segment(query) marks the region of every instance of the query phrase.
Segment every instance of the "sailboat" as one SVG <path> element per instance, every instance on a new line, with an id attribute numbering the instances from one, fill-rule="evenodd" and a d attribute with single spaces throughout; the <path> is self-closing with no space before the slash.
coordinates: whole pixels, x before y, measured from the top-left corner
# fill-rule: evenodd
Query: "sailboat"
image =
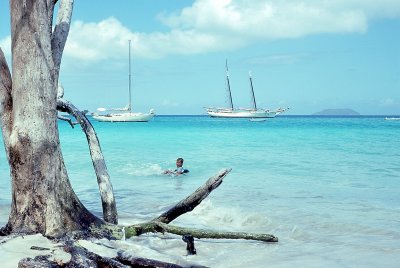
<path id="1" fill-rule="evenodd" d="M 100 112 L 115 111 L 120 111 L 116 113 L 98 114 L 93 112 L 93 118 L 98 121 L 103 122 L 147 122 L 151 120 L 155 115 L 154 109 L 150 109 L 149 113 L 133 112 L 132 113 L 131 94 L 131 40 L 129 40 L 129 96 L 128 105 L 124 108 L 113 108 L 109 109 L 103 108 L 96 109 Z"/>
<path id="2" fill-rule="evenodd" d="M 252 108 L 234 108 L 232 99 L 232 95 L 230 86 L 229 75 L 227 60 L 226 61 L 226 78 L 228 95 L 229 107 L 227 108 L 218 108 L 206 107 L 206 113 L 212 117 L 225 118 L 249 118 L 254 120 L 258 119 L 267 118 L 272 118 L 282 113 L 289 108 L 280 108 L 273 110 L 258 108 L 256 102 L 254 91 L 252 77 L 250 72 L 249 77 L 250 86 L 252 101 Z"/>

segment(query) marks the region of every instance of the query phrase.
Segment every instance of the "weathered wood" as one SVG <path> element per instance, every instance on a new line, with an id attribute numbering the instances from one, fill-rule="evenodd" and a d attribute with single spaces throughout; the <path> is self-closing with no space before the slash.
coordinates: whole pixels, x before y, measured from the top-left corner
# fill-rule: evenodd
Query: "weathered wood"
<path id="1" fill-rule="evenodd" d="M 124 229 L 126 239 L 127 238 L 129 238 L 133 236 L 137 236 L 141 235 L 145 233 L 149 233 L 164 232 L 154 221 L 149 221 L 151 222 L 147 222 L 133 225 L 126 226 Z M 123 230 L 121 229 L 117 229 L 121 231 Z M 117 230 L 114 232 L 117 233 Z"/>
<path id="2" fill-rule="evenodd" d="M 194 244 L 194 239 L 192 235 L 186 234 L 184 235 L 182 235 L 182 239 L 185 243 L 186 241 L 187 246 L 186 248 L 188 255 L 193 255 L 197 254 Z"/>
<path id="3" fill-rule="evenodd" d="M 19 261 L 18 266 L 18 268 L 58 268 L 65 267 L 65 265 L 49 260 L 50 256 L 51 255 L 44 255 L 42 256 L 37 256 L 34 258 L 25 258 Z"/>
<path id="4" fill-rule="evenodd" d="M 200 187 L 192 194 L 179 202 L 173 207 L 156 218 L 151 221 L 159 222 L 168 223 L 172 221 L 181 215 L 187 212 L 191 211 L 198 205 L 215 189 L 222 183 L 223 179 L 232 169 L 223 169 L 216 175 L 210 178 L 204 185 Z"/>
<path id="5" fill-rule="evenodd" d="M 113 190 L 109 175 L 103 155 L 101 149 L 100 144 L 95 131 L 92 125 L 85 115 L 71 103 L 63 99 L 57 99 L 57 108 L 59 111 L 66 112 L 75 117 L 77 121 L 81 126 L 86 136 L 88 143 L 93 165 L 97 178 L 101 199 L 103 211 L 103 217 L 105 221 L 110 223 L 117 224 L 118 222 L 118 218 L 116 204 Z"/>
<path id="6" fill-rule="evenodd" d="M 183 266 L 181 266 L 166 262 L 146 258 L 136 257 L 129 255 L 122 251 L 118 251 L 116 258 L 109 258 L 101 256 L 88 250 L 87 249 L 77 245 L 72 241 L 67 241 L 64 247 L 64 250 L 72 255 L 71 261 L 67 263 L 67 267 L 113 267 L 117 268 L 138 267 L 158 267 L 179 268 Z M 190 266 L 193 267 L 201 267 L 199 266 Z"/>
<path id="7" fill-rule="evenodd" d="M 51 45 L 52 53 L 54 64 L 54 69 L 55 75 L 54 80 L 55 84 L 58 84 L 58 80 L 61 62 L 62 56 L 67 39 L 69 32 L 72 15 L 73 10 L 73 6 L 74 0 L 61 0 L 59 4 L 58 12 L 57 17 L 57 21 L 52 34 L 51 41 Z"/>
<path id="8" fill-rule="evenodd" d="M 46 248 L 37 246 L 31 246 L 31 248 L 29 249 L 33 250 L 37 250 L 41 251 L 50 250 L 50 248 Z"/>
<path id="9" fill-rule="evenodd" d="M 59 115 L 58 114 L 58 119 L 60 119 L 60 120 L 68 122 L 73 129 L 75 124 L 80 124 L 76 122 L 71 122 L 73 121 L 69 118 Z"/>
<path id="10" fill-rule="evenodd" d="M 155 221 L 145 223 L 132 225 L 125 227 L 125 234 L 127 238 L 134 236 L 138 236 L 145 233 L 153 233 L 157 232 L 164 233 L 169 233 L 179 235 L 191 235 L 197 238 L 222 239 L 240 239 L 260 241 L 267 242 L 278 242 L 278 238 L 276 236 L 269 234 L 257 234 L 242 232 L 227 232 L 208 230 L 204 230 L 192 228 L 187 228 L 175 226 Z M 121 232 L 121 228 L 117 228 L 113 231 L 117 234 L 119 230 Z"/>
<path id="11" fill-rule="evenodd" d="M 253 240 L 267 242 L 278 242 L 278 238 L 269 234 L 255 234 L 243 232 L 222 232 L 179 227 L 167 224 L 174 219 L 187 212 L 191 211 L 215 189 L 221 184 L 223 179 L 232 169 L 225 169 L 209 179 L 204 185 L 200 187 L 193 193 L 169 210 L 158 217 L 148 222 L 128 226 L 124 227 L 124 232 L 121 227 L 117 227 L 109 226 L 109 230 L 120 237 L 124 236 L 127 238 L 144 234 L 144 233 L 157 232 L 165 233 L 166 232 L 179 235 L 190 235 L 197 238 L 224 239 L 240 239 Z"/>
<path id="12" fill-rule="evenodd" d="M 136 257 L 131 256 L 127 256 L 122 252 L 118 252 L 117 260 L 126 265 L 128 265 L 131 267 L 147 267 L 168 268 L 183 268 L 183 266 L 178 265 L 174 264 L 151 259 Z"/>
<path id="13" fill-rule="evenodd" d="M 8 104 L 12 103 L 9 117 L 2 116 L 3 132 L 6 149 L 8 153 L 12 183 L 12 200 L 10 216 L 6 227 L 8 232 L 35 233 L 41 233 L 47 236 L 61 236 L 66 232 L 88 228 L 92 224 L 101 224 L 102 221 L 89 212 L 78 199 L 71 187 L 61 152 L 57 121 L 56 99 L 57 93 L 56 84 L 54 80 L 56 75 L 51 47 L 52 19 L 52 2 L 44 0 L 28 1 L 10 0 L 11 22 L 12 72 L 12 85 L 8 100 L 4 99 L 4 90 L 2 90 L 2 111 L 6 111 Z"/>
<path id="14" fill-rule="evenodd" d="M 126 268 L 130 267 L 123 264 L 117 260 L 110 258 L 104 257 L 89 251 L 85 248 L 75 245 L 73 241 L 69 241 L 64 245 L 64 250 L 72 255 L 71 261 L 67 265 L 67 267 L 99 267 L 122 268 Z"/>
<path id="15" fill-rule="evenodd" d="M 10 136 L 12 128 L 12 94 L 11 96 L 12 88 L 12 79 L 10 71 L 2 49 L 0 47 L 0 113 L 3 141 L 6 146 L 5 146 L 6 155 L 9 162 L 10 161 L 9 147 L 6 145 L 10 143 Z M 9 228 L 4 227 L 0 229 L 0 236 L 7 236 L 10 232 Z"/>
<path id="16" fill-rule="evenodd" d="M 4 144 L 8 144 L 12 128 L 12 98 L 11 94 L 12 90 L 12 80 L 10 71 L 2 49 L 0 47 L 0 114 L 2 122 L 2 126 L 3 138 Z M 5 146 L 7 157 L 9 160 L 9 153 L 8 148 L 9 147 Z"/>
<path id="17" fill-rule="evenodd" d="M 156 227 L 154 228 L 157 230 L 162 230 L 162 232 L 166 232 L 179 235 L 184 235 L 189 234 L 197 238 L 221 239 L 238 239 L 253 240 L 267 242 L 278 242 L 278 238 L 273 235 L 267 234 L 257 234 L 242 232 L 226 232 L 216 231 L 204 230 L 174 226 L 167 224 L 159 222 L 155 222 Z"/>

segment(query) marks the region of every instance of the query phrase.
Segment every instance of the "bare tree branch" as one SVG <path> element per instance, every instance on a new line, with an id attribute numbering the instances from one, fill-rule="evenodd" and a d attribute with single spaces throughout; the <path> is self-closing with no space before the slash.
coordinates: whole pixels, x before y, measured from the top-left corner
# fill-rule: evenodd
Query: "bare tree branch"
<path id="1" fill-rule="evenodd" d="M 58 12 L 57 17 L 57 22 L 54 29 L 51 42 L 52 52 L 55 70 L 55 84 L 57 85 L 62 56 L 65 45 L 69 32 L 72 14 L 74 0 L 60 0 Z"/>
<path id="2" fill-rule="evenodd" d="M 189 234 L 197 238 L 223 239 L 238 239 L 253 240 L 267 242 L 278 242 L 278 238 L 273 235 L 267 234 L 257 234 L 242 232 L 221 232 L 206 230 L 204 230 L 189 228 L 180 227 L 158 222 L 156 222 L 157 227 L 161 229 L 162 231 L 179 235 L 184 235 Z"/>
<path id="3" fill-rule="evenodd" d="M 118 220 L 116 205 L 112 186 L 105 162 L 98 139 L 93 127 L 90 122 L 82 112 L 80 111 L 71 103 L 62 99 L 57 99 L 57 109 L 63 112 L 66 112 L 75 117 L 81 126 L 86 135 L 92 160 L 96 175 L 102 202 L 103 212 L 103 216 L 105 221 L 110 223 L 117 224 Z"/>
<path id="4" fill-rule="evenodd" d="M 169 223 L 181 215 L 187 212 L 191 211 L 198 205 L 215 189 L 222 183 L 223 179 L 232 169 L 223 169 L 216 175 L 210 178 L 204 185 L 200 187 L 192 194 L 183 200 L 182 200 L 173 207 L 166 212 L 162 214 L 158 217 L 151 221 L 157 221 L 165 223 Z"/>
<path id="5" fill-rule="evenodd" d="M 72 122 L 72 120 L 70 118 L 59 115 L 58 116 L 57 115 L 58 119 L 65 121 L 66 121 L 70 124 L 73 129 L 75 127 L 73 126 L 80 123 L 77 122 Z"/>
<path id="6" fill-rule="evenodd" d="M 125 235 L 127 239 L 133 236 L 137 236 L 141 235 L 145 233 L 153 233 L 157 232 L 161 233 L 165 233 L 165 232 L 178 235 L 191 235 L 197 238 L 222 239 L 238 239 L 253 240 L 267 242 L 278 242 L 278 238 L 276 236 L 269 234 L 257 234 L 242 232 L 224 232 L 208 230 L 204 230 L 192 228 L 186 228 L 167 224 L 155 221 L 150 221 L 150 222 L 132 225 L 125 228 Z M 120 227 L 111 227 L 110 230 L 112 230 L 114 234 L 117 234 Z"/>

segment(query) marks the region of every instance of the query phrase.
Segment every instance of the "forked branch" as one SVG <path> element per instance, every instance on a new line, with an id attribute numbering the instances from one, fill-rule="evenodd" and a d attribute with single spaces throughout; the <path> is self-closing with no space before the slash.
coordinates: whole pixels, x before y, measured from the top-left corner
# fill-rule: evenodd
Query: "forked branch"
<path id="1" fill-rule="evenodd" d="M 257 234 L 241 232 L 221 232 L 174 226 L 169 225 L 168 223 L 185 213 L 193 210 L 197 206 L 215 189 L 221 184 L 223 179 L 232 169 L 225 169 L 209 179 L 203 186 L 199 187 L 196 191 L 186 198 L 179 202 L 169 210 L 158 217 L 150 221 L 145 223 L 132 225 L 124 228 L 124 234 L 126 238 L 134 236 L 138 236 L 145 233 L 153 232 L 170 233 L 180 235 L 191 235 L 197 238 L 224 239 L 240 239 L 253 240 L 267 242 L 278 242 L 278 238 L 270 234 Z"/>

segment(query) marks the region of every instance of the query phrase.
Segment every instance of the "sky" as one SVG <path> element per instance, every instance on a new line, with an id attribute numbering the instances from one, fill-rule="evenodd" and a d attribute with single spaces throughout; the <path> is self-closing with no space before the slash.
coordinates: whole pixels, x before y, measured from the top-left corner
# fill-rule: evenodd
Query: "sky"
<path id="1" fill-rule="evenodd" d="M 287 115 L 309 115 L 325 109 L 352 109 L 363 115 L 400 115 L 400 0 L 394 0 L 203 0 L 140 0 L 94 1 L 75 0 L 71 26 L 62 61 L 60 79 L 65 91 L 64 97 L 80 109 L 94 111 L 99 107 L 123 107 L 127 104 L 129 71 L 128 40 L 131 40 L 132 94 L 133 110 L 139 112 L 146 112 L 153 108 L 157 114 L 205 114 L 204 107 L 227 107 L 225 61 L 228 60 L 230 83 L 235 107 L 251 107 L 249 77 L 251 71 L 258 106 L 269 109 L 290 107 Z M 0 0 L 0 45 L 11 65 L 9 1 Z"/>

